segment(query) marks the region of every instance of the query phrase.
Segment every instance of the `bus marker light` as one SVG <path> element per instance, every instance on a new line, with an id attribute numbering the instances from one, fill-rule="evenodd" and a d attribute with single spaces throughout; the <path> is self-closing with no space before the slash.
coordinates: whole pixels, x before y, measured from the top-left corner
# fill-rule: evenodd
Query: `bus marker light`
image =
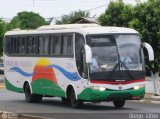
<path id="1" fill-rule="evenodd" d="M 137 89 L 142 88 L 146 85 L 143 84 L 143 85 L 134 86 L 134 88 L 133 86 L 134 90 L 139 90 Z"/>
<path id="2" fill-rule="evenodd" d="M 102 87 L 100 87 L 100 91 L 105 91 L 106 88 Z"/>
<path id="3" fill-rule="evenodd" d="M 140 87 L 141 86 L 134 86 L 134 90 L 138 90 Z"/>
<path id="4" fill-rule="evenodd" d="M 106 89 L 107 88 L 96 86 L 92 86 L 91 89 L 94 90 L 105 91 Z"/>

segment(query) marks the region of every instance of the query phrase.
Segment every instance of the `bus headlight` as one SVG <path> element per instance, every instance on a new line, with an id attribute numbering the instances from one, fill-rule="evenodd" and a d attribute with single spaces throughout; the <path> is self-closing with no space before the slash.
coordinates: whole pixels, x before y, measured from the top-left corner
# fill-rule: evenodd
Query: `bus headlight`
<path id="1" fill-rule="evenodd" d="M 91 89 L 94 90 L 105 91 L 106 89 L 107 88 L 96 86 L 92 86 Z"/>
<path id="2" fill-rule="evenodd" d="M 133 86 L 134 90 L 139 90 L 137 89 L 145 87 L 144 83 L 143 85 L 134 86 L 134 88 Z"/>

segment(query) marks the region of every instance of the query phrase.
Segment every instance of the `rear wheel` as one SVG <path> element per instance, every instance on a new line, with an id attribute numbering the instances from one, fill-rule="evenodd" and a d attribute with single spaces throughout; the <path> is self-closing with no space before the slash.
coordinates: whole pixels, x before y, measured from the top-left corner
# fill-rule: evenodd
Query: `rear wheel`
<path id="1" fill-rule="evenodd" d="M 116 109 L 117 108 L 122 108 L 125 104 L 125 100 L 121 100 L 123 101 L 113 101 L 113 103 Z"/>
<path id="2" fill-rule="evenodd" d="M 24 89 L 25 96 L 26 102 L 30 103 L 37 102 L 38 103 L 42 101 L 42 95 L 32 94 L 31 93 L 30 87 L 28 83 L 27 83 Z"/>
<path id="3" fill-rule="evenodd" d="M 69 96 L 71 107 L 76 108 L 80 108 L 83 104 L 83 102 L 79 100 L 76 100 L 76 97 L 74 89 L 71 89 L 70 92 L 70 98 Z"/>

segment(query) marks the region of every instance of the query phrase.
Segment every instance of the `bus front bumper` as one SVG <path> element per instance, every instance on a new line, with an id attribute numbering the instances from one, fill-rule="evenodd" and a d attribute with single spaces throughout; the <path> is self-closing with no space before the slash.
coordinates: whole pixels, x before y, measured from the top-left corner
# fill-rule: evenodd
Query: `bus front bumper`
<path id="1" fill-rule="evenodd" d="M 111 101 L 126 100 L 138 100 L 144 98 L 145 93 L 145 89 L 144 87 L 136 90 L 132 89 L 122 90 L 104 90 L 106 91 L 92 90 L 91 88 L 87 88 L 81 92 L 78 96 L 79 101 L 80 100 L 93 102 L 91 101 Z"/>

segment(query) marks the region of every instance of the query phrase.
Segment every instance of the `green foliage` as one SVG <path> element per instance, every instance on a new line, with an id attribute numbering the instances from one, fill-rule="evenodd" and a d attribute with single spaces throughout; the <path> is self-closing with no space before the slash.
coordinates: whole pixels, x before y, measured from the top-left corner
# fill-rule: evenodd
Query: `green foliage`
<path id="1" fill-rule="evenodd" d="M 72 12 L 68 15 L 63 15 L 60 20 L 56 20 L 56 24 L 71 24 L 76 22 L 82 18 L 80 17 L 88 17 L 89 16 L 89 12 L 79 10 L 79 11 Z"/>
<path id="2" fill-rule="evenodd" d="M 2 55 L 3 47 L 3 38 L 4 34 L 6 31 L 6 24 L 1 18 L 0 21 L 0 57 Z"/>
<path id="3" fill-rule="evenodd" d="M 118 0 L 115 2 L 111 1 L 106 10 L 105 13 L 100 16 L 98 20 L 100 24 L 100 25 L 107 26 L 122 26 L 127 27 L 129 22 L 133 19 L 134 9 L 132 5 L 125 5 L 123 1 L 124 0 Z"/>
<path id="4" fill-rule="evenodd" d="M 154 50 L 155 56 L 155 60 L 154 65 L 156 69 L 156 70 L 160 69 L 160 51 L 159 53 L 160 47 L 160 15 L 160 9 L 159 4 L 160 6 L 160 1 L 158 0 L 148 0 L 148 2 L 139 4 L 136 5 L 134 9 L 135 14 L 134 15 L 135 18 L 130 22 L 129 26 L 136 29 L 141 34 L 142 38 L 142 40 L 151 44 Z"/>
<path id="5" fill-rule="evenodd" d="M 5 23 L 1 18 L 0 20 L 0 38 L 2 38 L 5 30 Z"/>
<path id="6" fill-rule="evenodd" d="M 27 12 L 23 11 L 25 12 L 21 12 L 16 15 L 18 16 L 16 16 L 11 20 L 10 24 L 9 29 L 17 28 L 26 29 L 34 29 L 38 28 L 38 27 L 46 24 L 45 19 L 38 14 L 37 14 L 33 12 Z"/>

